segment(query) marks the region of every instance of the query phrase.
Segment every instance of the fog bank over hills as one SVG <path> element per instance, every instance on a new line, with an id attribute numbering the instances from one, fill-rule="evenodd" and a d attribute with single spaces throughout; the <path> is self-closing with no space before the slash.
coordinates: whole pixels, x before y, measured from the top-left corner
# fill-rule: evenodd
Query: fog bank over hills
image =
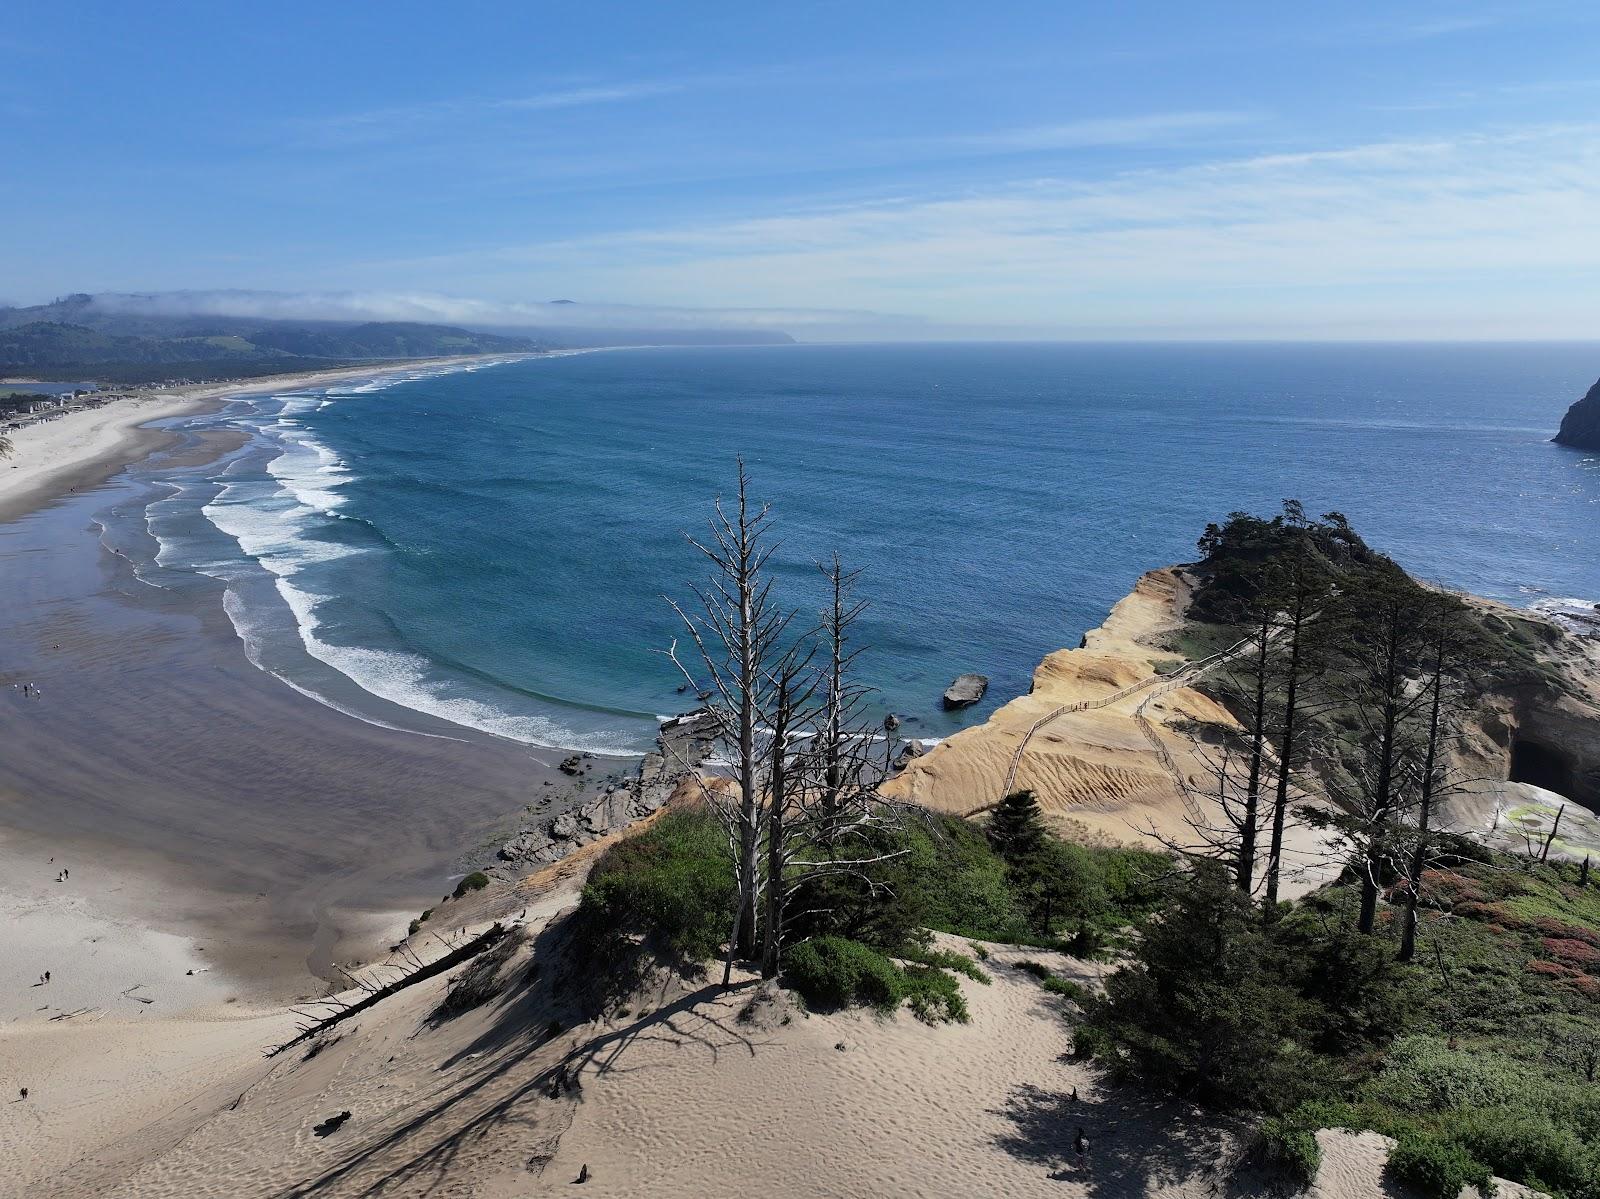
<path id="1" fill-rule="evenodd" d="M 255 329 L 264 324 L 341 325 L 395 322 L 459 327 L 474 332 L 511 334 L 540 341 L 551 347 L 638 344 L 767 344 L 793 341 L 785 327 L 788 317 L 808 323 L 805 313 L 718 311 L 581 303 L 563 299 L 547 302 L 503 303 L 422 292 L 280 292 L 222 289 L 145 293 L 81 293 L 30 307 L 0 308 L 0 328 L 12 328 L 40 321 L 71 324 L 105 333 L 127 336 L 188 336 Z"/>

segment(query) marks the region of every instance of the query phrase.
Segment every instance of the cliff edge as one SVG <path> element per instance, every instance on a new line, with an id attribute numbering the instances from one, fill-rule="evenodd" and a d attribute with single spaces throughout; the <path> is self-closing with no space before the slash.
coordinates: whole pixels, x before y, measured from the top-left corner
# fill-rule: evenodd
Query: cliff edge
<path id="1" fill-rule="evenodd" d="M 1573 404 L 1568 410 L 1554 439 L 1555 443 L 1585 450 L 1600 451 L 1600 380 L 1583 397 Z"/>
<path id="2" fill-rule="evenodd" d="M 1194 579 L 1183 568 L 1148 571 L 1079 647 L 1050 653 L 1035 671 L 1030 692 L 1003 705 L 984 724 L 963 730 L 911 762 L 884 789 L 887 796 L 966 818 L 988 810 L 1012 789 L 1032 789 L 1048 822 L 1070 837 L 1145 846 L 1150 833 L 1180 843 L 1193 834 L 1187 821 L 1209 805 L 1205 792 L 1206 761 L 1184 729 L 1192 724 L 1234 725 L 1228 711 L 1198 687 L 1212 658 L 1198 658 L 1181 648 Z M 1296 855 L 1316 858 L 1320 834 L 1297 828 L 1289 837 Z M 1326 880 L 1323 872 L 1308 871 L 1288 887 L 1295 895 Z"/>

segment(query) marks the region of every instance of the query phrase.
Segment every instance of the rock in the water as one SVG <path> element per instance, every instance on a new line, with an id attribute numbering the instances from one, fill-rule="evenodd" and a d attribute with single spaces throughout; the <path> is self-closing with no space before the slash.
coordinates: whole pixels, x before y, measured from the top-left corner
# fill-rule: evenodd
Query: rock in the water
<path id="1" fill-rule="evenodd" d="M 989 684 L 986 676 L 973 673 L 967 673 L 959 676 L 945 692 L 943 696 L 943 704 L 946 709 L 957 709 L 970 706 L 982 699 Z"/>
<path id="2" fill-rule="evenodd" d="M 1600 382 L 1597 382 L 1584 397 L 1572 405 L 1562 422 L 1560 429 L 1554 441 L 1559 444 L 1592 451 L 1600 451 Z"/>
<path id="3" fill-rule="evenodd" d="M 893 761 L 893 770 L 900 771 L 905 769 L 911 761 L 920 756 L 925 752 L 920 742 L 913 740 L 908 740 L 902 746 Z"/>

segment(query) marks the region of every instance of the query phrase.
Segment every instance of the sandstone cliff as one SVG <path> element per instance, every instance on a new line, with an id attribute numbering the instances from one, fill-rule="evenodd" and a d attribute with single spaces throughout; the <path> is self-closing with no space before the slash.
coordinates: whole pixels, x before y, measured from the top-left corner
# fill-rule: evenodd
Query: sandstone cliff
<path id="1" fill-rule="evenodd" d="M 1187 819 L 1205 813 L 1205 768 L 1190 737 L 1178 730 L 1186 723 L 1232 724 L 1228 711 L 1195 686 L 1204 676 L 1209 659 L 1192 660 L 1174 648 L 1185 629 L 1192 580 L 1178 567 L 1147 572 L 1078 648 L 1050 653 L 1035 671 L 1031 691 L 999 708 L 984 725 L 961 731 L 911 763 L 887 788 L 888 794 L 943 812 L 968 816 L 987 810 L 1013 789 L 1032 788 L 1046 817 L 1067 835 L 1146 845 L 1151 833 L 1180 843 L 1193 834 Z M 1288 844 L 1290 860 L 1312 861 L 1320 835 L 1297 828 Z M 1316 885 L 1326 874 L 1316 869 L 1297 882 L 1294 892 Z"/>
<path id="2" fill-rule="evenodd" d="M 1181 567 L 1148 572 L 1077 649 L 1051 652 L 1036 669 L 1030 692 L 1002 706 L 983 725 L 964 730 L 908 763 L 886 789 L 890 795 L 942 812 L 971 817 L 983 813 L 1013 789 L 1032 788 L 1051 823 L 1067 835 L 1139 843 L 1152 833 L 1181 845 L 1191 838 L 1190 817 L 1214 818 L 1207 790 L 1216 783 L 1185 725 L 1235 723 L 1230 713 L 1206 692 L 1205 679 L 1220 657 L 1194 658 L 1175 647 L 1195 645 L 1196 627 L 1185 619 L 1195 580 Z M 1546 832 L 1561 802 L 1570 801 L 1553 853 L 1580 857 L 1600 846 L 1600 639 L 1575 634 L 1534 613 L 1473 599 L 1493 631 L 1518 644 L 1539 669 L 1496 684 L 1482 696 L 1452 749 L 1457 779 L 1469 780 L 1444 808 L 1446 825 L 1487 835 L 1509 845 Z M 1286 838 L 1287 861 L 1299 867 L 1290 894 L 1310 889 L 1329 876 L 1322 833 L 1298 826 Z"/>

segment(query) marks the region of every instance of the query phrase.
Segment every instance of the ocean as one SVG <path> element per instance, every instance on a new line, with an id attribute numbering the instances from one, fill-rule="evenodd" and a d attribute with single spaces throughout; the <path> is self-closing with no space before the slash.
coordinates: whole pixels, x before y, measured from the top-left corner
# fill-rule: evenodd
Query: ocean
<path id="1" fill-rule="evenodd" d="M 239 398 L 217 414 L 174 422 L 187 430 L 242 430 L 245 445 L 203 468 L 154 460 L 133 471 L 145 499 L 106 515 L 104 537 L 154 586 L 180 589 L 199 578 L 222 581 L 225 610 L 252 661 L 290 685 L 367 721 L 404 727 L 416 712 L 524 743 L 625 753 L 648 749 L 659 717 L 693 705 L 664 652 L 681 633 L 665 597 L 687 599 L 706 567 L 684 536 L 702 534 L 714 498 L 731 494 L 739 454 L 776 523 L 775 595 L 810 620 L 823 600 L 818 562 L 835 552 L 861 573 L 863 674 L 914 737 L 941 739 L 1025 690 L 1041 656 L 1079 641 L 1145 569 L 1191 558 L 1202 527 L 1234 510 L 1273 511 L 1285 496 L 1346 515 L 1362 535 L 1422 577 L 1517 604 L 1591 603 L 1600 598 L 1600 458 L 1548 443 L 1566 407 L 1600 375 L 1600 345 L 1120 345 L 899 345 L 638 349 L 551 356 L 460 370 L 406 370 L 354 384 Z M 988 699 L 964 713 L 943 713 L 938 697 L 957 673 L 989 675 Z"/>

